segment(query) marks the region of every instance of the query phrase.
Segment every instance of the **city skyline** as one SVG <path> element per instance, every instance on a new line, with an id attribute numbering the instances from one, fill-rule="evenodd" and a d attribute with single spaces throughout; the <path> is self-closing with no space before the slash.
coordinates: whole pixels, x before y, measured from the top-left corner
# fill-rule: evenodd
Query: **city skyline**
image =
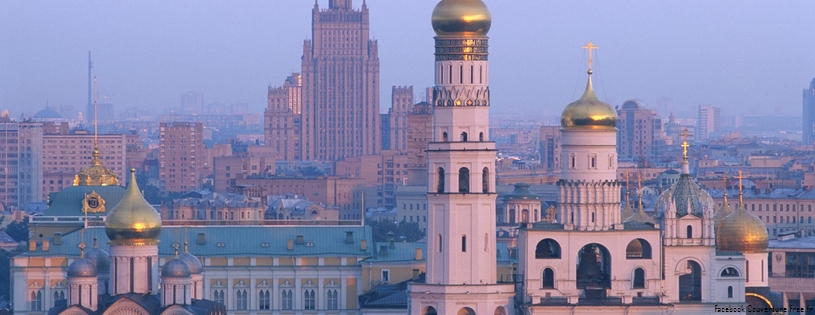
<path id="1" fill-rule="evenodd" d="M 786 2 L 781 6 L 768 6 L 752 1 L 657 3 L 634 1 L 619 2 L 517 3 L 489 1 L 495 21 L 526 21 L 522 23 L 495 23 L 490 34 L 496 48 L 492 50 L 494 105 L 492 114 L 532 113 L 530 120 L 559 115 L 561 107 L 580 95 L 580 77 L 585 71 L 585 54 L 578 48 L 590 39 L 600 46 L 596 60 L 598 96 L 615 106 L 630 98 L 642 99 L 648 108 L 657 109 L 664 118 L 671 112 L 693 118 L 697 105 L 712 104 L 723 108 L 726 114 L 768 114 L 801 115 L 800 90 L 806 87 L 815 73 L 815 43 L 798 40 L 806 37 L 806 21 L 815 4 L 803 1 Z M 206 103 L 248 103 L 251 110 L 260 113 L 265 106 L 267 85 L 276 86 L 299 67 L 303 41 L 311 37 L 310 16 L 313 1 L 242 2 L 237 6 L 226 3 L 85 3 L 3 2 L 0 6 L 0 27 L 14 32 L 0 32 L 0 67 L 0 109 L 10 108 L 13 117 L 30 116 L 47 105 L 67 104 L 81 110 L 86 102 L 87 51 L 93 51 L 94 72 L 99 78 L 100 99 L 106 95 L 119 111 L 125 108 L 177 108 L 179 96 L 189 91 L 203 92 Z M 433 85 L 430 57 L 423 53 L 432 50 L 432 30 L 427 19 L 436 1 L 419 1 L 409 4 L 371 0 L 367 3 L 371 11 L 371 35 L 379 43 L 382 68 L 380 89 L 385 91 L 394 85 L 413 85 L 418 90 L 416 101 L 422 101 L 424 88 Z M 387 112 L 391 99 L 387 92 L 380 95 L 380 112 Z M 352 5 L 359 9 L 363 1 L 358 0 Z M 326 8 L 328 3 L 322 0 L 319 7 Z"/>

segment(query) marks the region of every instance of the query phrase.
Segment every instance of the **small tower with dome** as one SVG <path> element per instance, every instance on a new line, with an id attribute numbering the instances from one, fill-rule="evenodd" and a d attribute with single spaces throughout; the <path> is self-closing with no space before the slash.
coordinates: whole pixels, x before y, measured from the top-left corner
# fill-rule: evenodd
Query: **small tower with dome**
<path id="1" fill-rule="evenodd" d="M 109 239 L 111 261 L 116 274 L 111 280 L 112 295 L 131 293 L 148 294 L 154 295 L 158 293 L 159 278 L 158 269 L 158 238 L 161 232 L 161 220 L 156 210 L 144 199 L 139 190 L 135 175 L 135 169 L 131 169 L 131 177 L 124 197 L 111 211 L 108 215 L 105 222 L 105 231 Z"/>
<path id="2" fill-rule="evenodd" d="M 178 244 L 174 244 L 175 252 L 174 258 L 166 262 L 162 268 L 161 272 L 162 290 L 162 306 L 165 307 L 176 304 L 186 305 L 191 304 L 191 269 L 186 262 L 179 258 L 178 249 Z"/>
<path id="3" fill-rule="evenodd" d="M 204 272 L 202 264 L 200 260 L 195 256 L 189 253 L 188 246 L 188 242 L 186 239 L 184 242 L 184 249 L 183 253 L 179 255 L 179 259 L 187 263 L 191 273 L 191 296 L 193 299 L 197 299 L 201 300 L 204 299 Z"/>
<path id="4" fill-rule="evenodd" d="M 98 304 L 98 297 L 97 268 L 93 261 L 85 257 L 85 242 L 79 244 L 80 250 L 80 258 L 72 262 L 69 266 L 67 271 L 68 295 L 68 301 L 69 305 L 77 305 L 93 311 L 97 310 Z"/>

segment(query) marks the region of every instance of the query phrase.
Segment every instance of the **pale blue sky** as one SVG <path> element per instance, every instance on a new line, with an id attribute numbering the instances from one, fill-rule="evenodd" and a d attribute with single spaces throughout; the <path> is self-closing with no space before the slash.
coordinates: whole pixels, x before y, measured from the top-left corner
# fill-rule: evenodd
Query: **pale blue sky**
<path id="1" fill-rule="evenodd" d="M 597 95 L 615 105 L 633 97 L 667 115 L 669 99 L 675 113 L 694 117 L 697 104 L 718 104 L 732 114 L 801 115 L 801 92 L 815 76 L 815 1 L 699 0 L 667 1 L 643 0 L 587 1 L 485 0 L 493 15 L 490 51 L 493 114 L 518 113 L 531 118 L 558 115 L 564 106 L 579 96 L 585 84 L 585 53 L 580 47 L 590 40 L 599 46 L 596 68 Z M 86 52 L 92 50 L 100 89 L 116 107 L 177 107 L 182 92 L 203 91 L 207 102 L 246 102 L 259 113 L 265 105 L 267 85 L 280 85 L 290 72 L 299 71 L 303 40 L 310 37 L 312 0 L 172 1 L 84 1 L 0 0 L 0 109 L 10 108 L 14 117 L 43 108 L 47 99 L 53 104 L 71 104 L 81 110 L 86 102 Z M 433 34 L 429 20 L 436 0 L 369 0 L 372 34 L 380 44 L 382 109 L 388 109 L 391 85 L 414 85 L 418 94 L 432 84 Z M 327 6 L 327 0 L 319 0 L 321 7 Z M 354 0 L 357 9 L 362 0 Z"/>

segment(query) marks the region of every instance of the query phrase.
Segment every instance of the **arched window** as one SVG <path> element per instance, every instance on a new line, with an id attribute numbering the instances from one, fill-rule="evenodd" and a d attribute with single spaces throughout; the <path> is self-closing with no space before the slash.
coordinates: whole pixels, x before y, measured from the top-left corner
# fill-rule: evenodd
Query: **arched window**
<path id="1" fill-rule="evenodd" d="M 509 223 L 514 224 L 516 223 L 516 210 L 514 209 L 510 209 L 509 219 Z"/>
<path id="2" fill-rule="evenodd" d="M 721 273 L 720 274 L 721 277 L 737 277 L 740 275 L 739 274 L 738 270 L 732 267 L 728 267 L 724 269 L 723 269 Z"/>
<path id="3" fill-rule="evenodd" d="M 650 243 L 643 239 L 634 239 L 627 245 L 626 252 L 626 259 L 650 259 L 652 256 Z"/>
<path id="4" fill-rule="evenodd" d="M 543 272 L 542 279 L 542 287 L 545 288 L 554 288 L 554 273 L 553 269 L 549 268 L 545 268 Z"/>
<path id="5" fill-rule="evenodd" d="M 470 192 L 469 183 L 469 169 L 464 167 L 463 167 L 459 169 L 459 190 L 458 188 L 459 193 L 468 193 Z"/>
<path id="6" fill-rule="evenodd" d="M 528 209 L 523 209 L 521 212 L 521 222 L 524 223 L 528 223 L 529 221 L 529 213 Z"/>
<path id="7" fill-rule="evenodd" d="M 421 315 L 437 315 L 437 312 L 435 308 L 431 306 L 429 306 L 422 310 Z"/>
<path id="8" fill-rule="evenodd" d="M 448 142 L 448 136 L 447 132 L 443 132 L 442 134 L 442 138 L 443 142 Z"/>
<path id="9" fill-rule="evenodd" d="M 479 134 L 479 141 L 483 142 L 484 140 L 484 134 L 485 133 L 481 132 Z"/>
<path id="10" fill-rule="evenodd" d="M 686 228 L 686 238 L 693 238 L 693 235 L 692 230 L 693 230 L 691 225 L 688 225 Z"/>
<path id="11" fill-rule="evenodd" d="M 687 261 L 684 273 L 679 276 L 679 297 L 680 301 L 701 301 L 702 292 L 701 291 L 701 267 L 696 261 Z"/>
<path id="12" fill-rule="evenodd" d="M 728 286 L 727 292 L 728 298 L 733 298 L 733 288 L 732 286 Z"/>
<path id="13" fill-rule="evenodd" d="M 489 171 L 487 167 L 484 167 L 482 171 L 482 192 L 484 193 L 488 193 L 489 191 Z"/>
<path id="14" fill-rule="evenodd" d="M 643 269 L 641 268 L 636 268 L 634 271 L 633 288 L 636 289 L 640 289 L 645 288 L 645 273 Z"/>
<path id="15" fill-rule="evenodd" d="M 538 242 L 536 247 L 535 256 L 536 259 L 557 259 L 561 258 L 561 248 L 557 241 L 550 239 L 545 239 Z"/>
<path id="16" fill-rule="evenodd" d="M 464 142 L 468 141 L 468 136 L 466 132 L 462 132 L 460 136 L 460 141 Z"/>
<path id="17" fill-rule="evenodd" d="M 461 248 L 462 252 L 467 252 L 467 239 L 466 235 L 463 235 L 461 239 Z"/>
<path id="18" fill-rule="evenodd" d="M 438 170 L 437 189 L 437 193 L 442 193 L 444 192 L 445 180 L 445 172 L 443 168 L 439 167 Z"/>

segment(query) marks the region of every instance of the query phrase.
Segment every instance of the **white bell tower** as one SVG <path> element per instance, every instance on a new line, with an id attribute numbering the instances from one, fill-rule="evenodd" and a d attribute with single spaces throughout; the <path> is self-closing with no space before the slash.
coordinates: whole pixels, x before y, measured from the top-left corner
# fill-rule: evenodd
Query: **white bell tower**
<path id="1" fill-rule="evenodd" d="M 491 21 L 488 9 L 481 0 L 443 0 L 435 8 L 432 22 L 437 35 L 435 39 L 435 86 L 433 90 L 434 140 L 428 146 L 428 192 L 427 271 L 425 284 L 410 284 L 409 314 L 513 314 L 512 301 L 514 289 L 512 284 L 497 284 L 496 243 L 495 143 L 489 139 L 489 95 L 488 32 Z"/>

